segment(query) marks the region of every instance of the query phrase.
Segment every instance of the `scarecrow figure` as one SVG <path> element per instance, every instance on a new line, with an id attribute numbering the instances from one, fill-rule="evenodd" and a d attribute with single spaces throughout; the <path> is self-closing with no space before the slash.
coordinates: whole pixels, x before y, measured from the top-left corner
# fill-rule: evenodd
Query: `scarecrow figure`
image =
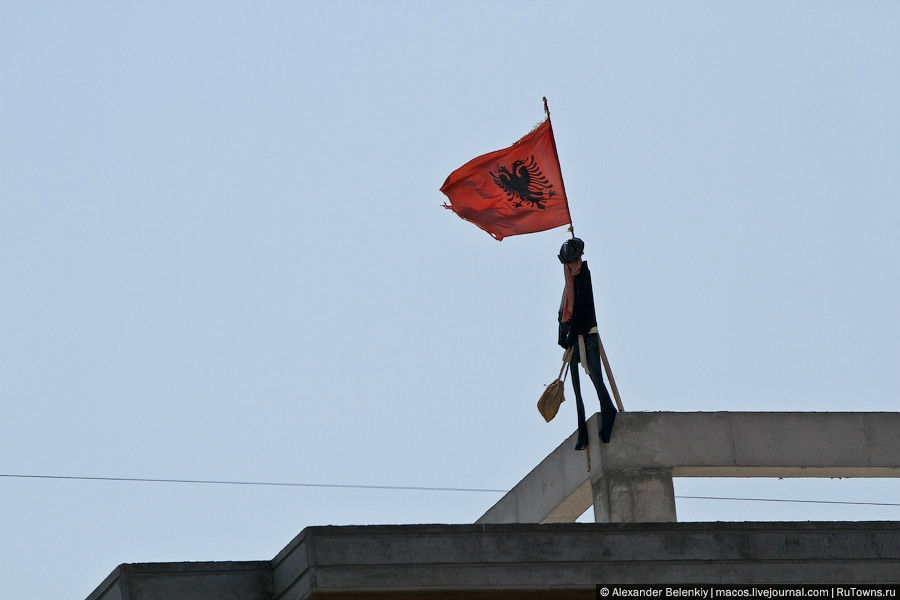
<path id="1" fill-rule="evenodd" d="M 581 394 L 579 376 L 577 368 L 579 362 L 594 384 L 601 407 L 600 437 L 603 443 L 609 443 L 617 411 L 603 382 L 598 333 L 593 296 L 591 277 L 587 262 L 581 260 L 585 244 L 581 239 L 572 237 L 563 244 L 558 257 L 564 267 L 565 285 L 559 311 L 559 345 L 571 353 L 570 365 L 571 379 L 575 395 L 578 420 L 578 438 L 575 449 L 582 450 L 589 444 L 585 420 L 585 410 Z"/>

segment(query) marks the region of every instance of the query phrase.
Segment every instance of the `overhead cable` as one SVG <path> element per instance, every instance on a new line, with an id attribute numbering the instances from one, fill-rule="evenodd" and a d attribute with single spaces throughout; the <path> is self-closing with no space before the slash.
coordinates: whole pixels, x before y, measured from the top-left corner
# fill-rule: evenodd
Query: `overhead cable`
<path id="1" fill-rule="evenodd" d="M 13 478 L 72 480 L 126 482 L 197 484 L 224 485 L 261 486 L 294 487 L 363 489 L 425 491 L 507 493 L 508 490 L 479 488 L 468 488 L 416 486 L 376 485 L 358 484 L 343 484 L 291 482 L 244 481 L 228 480 L 176 479 L 155 478 L 90 476 L 40 475 L 12 474 L 0 474 L 0 477 Z"/>
<path id="2" fill-rule="evenodd" d="M 94 481 L 160 483 L 222 485 L 320 488 L 416 491 L 494 493 L 503 494 L 509 491 L 504 489 L 424 486 L 373 485 L 369 484 L 343 484 L 300 482 L 280 482 L 258 481 L 157 478 L 97 476 L 49 475 L 28 474 L 0 474 L 0 478 L 65 480 Z M 686 499 L 771 502 L 879 506 L 900 507 L 900 503 L 855 501 L 816 500 L 777 498 L 727 497 L 717 496 L 675 495 L 675 498 Z"/>

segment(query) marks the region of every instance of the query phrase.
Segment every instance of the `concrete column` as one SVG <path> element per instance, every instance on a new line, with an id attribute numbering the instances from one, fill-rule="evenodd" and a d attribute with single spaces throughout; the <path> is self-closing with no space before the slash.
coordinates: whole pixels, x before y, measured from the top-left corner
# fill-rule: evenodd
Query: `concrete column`
<path id="1" fill-rule="evenodd" d="M 671 469 L 612 470 L 603 469 L 598 478 L 591 481 L 595 522 L 673 522 L 677 521 L 674 493 L 674 489 Z"/>

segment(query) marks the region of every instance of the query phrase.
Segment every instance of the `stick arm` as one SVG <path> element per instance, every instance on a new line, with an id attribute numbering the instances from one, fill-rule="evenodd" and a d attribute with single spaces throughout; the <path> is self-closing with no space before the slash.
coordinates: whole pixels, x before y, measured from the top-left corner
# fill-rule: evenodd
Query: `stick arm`
<path id="1" fill-rule="evenodd" d="M 620 412 L 624 412 L 623 406 L 611 368 L 603 345 L 602 340 L 598 334 L 599 349 L 604 368 L 610 383 L 610 384 L 617 407 Z"/>

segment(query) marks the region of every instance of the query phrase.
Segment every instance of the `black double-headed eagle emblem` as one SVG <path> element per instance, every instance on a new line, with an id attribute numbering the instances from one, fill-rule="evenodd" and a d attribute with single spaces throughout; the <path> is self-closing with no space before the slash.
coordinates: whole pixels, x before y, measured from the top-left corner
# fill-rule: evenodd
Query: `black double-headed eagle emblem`
<path id="1" fill-rule="evenodd" d="M 533 155 L 527 161 L 517 160 L 508 167 L 500 165 L 495 171 L 490 171 L 490 175 L 496 185 L 502 189 L 507 196 L 508 201 L 517 208 L 526 203 L 539 209 L 546 209 L 545 203 L 558 194 L 550 188 L 554 187 L 543 174 Z"/>

